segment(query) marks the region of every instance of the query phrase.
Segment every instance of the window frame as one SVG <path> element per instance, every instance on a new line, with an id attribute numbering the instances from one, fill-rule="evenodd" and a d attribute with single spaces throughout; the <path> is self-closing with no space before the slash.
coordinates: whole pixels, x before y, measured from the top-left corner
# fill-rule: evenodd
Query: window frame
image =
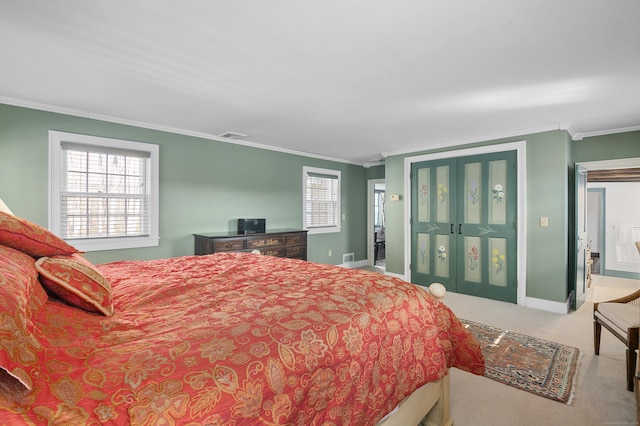
<path id="1" fill-rule="evenodd" d="M 49 130 L 49 183 L 48 206 L 48 227 L 51 232 L 62 237 L 61 227 L 62 167 L 62 146 L 64 142 L 70 142 L 98 147 L 140 151 L 149 153 L 150 169 L 149 184 L 150 188 L 148 217 L 149 225 L 149 235 L 142 236 L 86 238 L 64 240 L 79 250 L 86 252 L 107 250 L 152 247 L 159 246 L 159 145 L 139 142 Z"/>
<path id="2" fill-rule="evenodd" d="M 309 234 L 337 233 L 341 231 L 341 185 L 341 170 L 320 168 L 307 166 L 303 166 L 303 180 L 302 184 L 303 190 L 302 198 L 303 224 L 303 229 L 308 231 Z M 336 178 L 338 182 L 337 188 L 336 217 L 336 225 L 330 225 L 318 227 L 307 227 L 307 186 L 308 178 L 310 174 L 326 175 L 327 176 Z"/>

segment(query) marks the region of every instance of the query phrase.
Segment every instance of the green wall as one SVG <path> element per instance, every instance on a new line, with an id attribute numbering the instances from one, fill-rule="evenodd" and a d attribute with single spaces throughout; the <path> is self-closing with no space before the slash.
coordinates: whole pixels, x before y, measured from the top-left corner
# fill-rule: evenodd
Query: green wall
<path id="1" fill-rule="evenodd" d="M 193 233 L 233 230 L 235 218 L 244 217 L 266 217 L 269 228 L 300 228 L 302 224 L 302 166 L 311 166 L 342 170 L 342 205 L 344 217 L 342 233 L 310 235 L 308 256 L 311 261 L 334 264 L 342 264 L 342 253 L 354 252 L 356 261 L 366 259 L 366 201 L 367 179 L 385 178 L 387 195 L 397 194 L 402 196 L 398 202 L 387 201 L 387 225 L 386 256 L 387 272 L 404 274 L 404 157 L 447 151 L 442 149 L 389 157 L 384 165 L 370 168 L 249 147 L 131 126 L 0 104 L 0 196 L 15 213 L 43 226 L 47 226 L 48 156 L 48 130 L 55 130 L 160 144 L 160 246 L 155 248 L 120 250 L 89 253 L 86 257 L 97 263 L 123 259 L 149 259 L 193 254 Z M 640 132 L 627 132 L 572 141 L 566 131 L 552 131 L 452 147 L 448 151 L 526 140 L 527 177 L 526 223 L 527 241 L 527 297 L 564 303 L 571 288 L 573 264 L 573 163 L 640 156 Z M 537 224 L 540 216 L 549 216 L 549 228 L 542 228 Z"/>
<path id="2" fill-rule="evenodd" d="M 374 179 L 384 179 L 385 175 L 385 169 L 384 165 L 380 165 L 371 167 L 365 169 L 366 177 L 367 180 Z"/>
<path id="3" fill-rule="evenodd" d="M 627 132 L 586 138 L 582 140 L 572 142 L 572 159 L 573 163 L 629 158 L 640 158 L 640 131 Z"/>
<path id="4" fill-rule="evenodd" d="M 569 272 L 573 269 L 571 252 L 569 248 L 570 222 L 571 191 L 567 176 L 570 159 L 570 137 L 564 130 L 524 136 L 527 144 L 527 297 L 561 302 L 565 302 L 571 289 Z M 539 221 L 542 216 L 549 217 L 549 226 L 545 228 L 539 226 Z"/>
<path id="5" fill-rule="evenodd" d="M 527 244 L 527 297 L 536 298 L 565 303 L 568 293 L 568 274 L 569 268 L 568 247 L 568 193 L 567 166 L 570 160 L 570 138 L 564 130 L 547 132 L 457 146 L 448 150 L 455 150 L 521 141 L 526 141 L 526 168 L 527 207 L 526 222 Z M 405 226 L 404 195 L 404 158 L 414 156 L 447 151 L 446 149 L 412 153 L 408 155 L 387 158 L 385 175 L 387 194 L 401 194 L 400 202 L 389 202 L 387 206 L 387 217 L 388 223 L 386 241 L 387 246 L 386 253 L 387 271 L 404 275 L 404 232 Z M 538 227 L 539 216 L 549 216 L 549 228 Z"/>
<path id="6" fill-rule="evenodd" d="M 302 167 L 309 166 L 336 169 L 342 171 L 342 232 L 308 236 L 308 260 L 340 265 L 343 253 L 354 252 L 356 260 L 366 259 L 366 170 L 360 166 L 290 154 L 96 120 L 0 104 L 0 196 L 15 214 L 46 227 L 48 196 L 48 130 L 54 130 L 159 144 L 160 148 L 160 243 L 159 247 L 87 253 L 87 258 L 97 263 L 126 259 L 151 259 L 193 254 L 193 233 L 234 230 L 236 218 L 245 217 L 266 217 L 268 228 L 302 228 Z M 334 256 L 327 256 L 330 249 Z"/>

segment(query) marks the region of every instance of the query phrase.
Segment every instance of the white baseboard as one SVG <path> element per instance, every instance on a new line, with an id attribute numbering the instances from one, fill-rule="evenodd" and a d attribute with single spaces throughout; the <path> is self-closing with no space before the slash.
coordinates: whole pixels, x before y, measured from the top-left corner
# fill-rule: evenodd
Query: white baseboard
<path id="1" fill-rule="evenodd" d="M 343 267 L 348 268 L 358 268 L 363 267 L 368 265 L 368 261 L 365 259 L 366 260 L 361 260 L 353 262 L 345 263 L 337 265 Z"/>
<path id="2" fill-rule="evenodd" d="M 525 306 L 531 308 L 562 314 L 568 314 L 570 310 L 570 299 L 568 299 L 564 302 L 556 302 L 537 298 L 527 297 L 525 301 Z"/>

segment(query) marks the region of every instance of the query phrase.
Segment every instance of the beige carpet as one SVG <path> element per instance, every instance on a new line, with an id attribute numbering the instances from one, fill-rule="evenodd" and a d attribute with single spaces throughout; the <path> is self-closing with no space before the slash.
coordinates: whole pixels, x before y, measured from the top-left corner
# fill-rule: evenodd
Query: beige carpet
<path id="1" fill-rule="evenodd" d="M 506 303 L 452 293 L 448 293 L 443 300 L 459 317 L 579 348 L 583 354 L 578 366 L 575 395 L 571 406 L 566 405 L 515 389 L 484 377 L 478 377 L 453 368 L 451 375 L 451 407 L 452 417 L 456 426 L 528 426 L 551 425 L 572 426 L 595 425 L 636 425 L 636 416 L 634 394 L 626 390 L 625 361 L 625 346 L 608 332 L 603 331 L 600 356 L 593 355 L 592 302 L 587 302 L 579 310 L 566 315 L 556 314 Z M 598 297 L 607 298 L 607 292 L 598 291 Z M 616 286 L 608 282 L 602 286 Z"/>

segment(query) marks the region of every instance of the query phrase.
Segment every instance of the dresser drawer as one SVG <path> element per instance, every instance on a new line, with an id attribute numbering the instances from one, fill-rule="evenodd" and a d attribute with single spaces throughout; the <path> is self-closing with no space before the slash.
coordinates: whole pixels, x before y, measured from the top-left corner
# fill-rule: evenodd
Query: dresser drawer
<path id="1" fill-rule="evenodd" d="M 301 245 L 297 246 L 286 246 L 285 250 L 286 250 L 285 256 L 287 257 L 296 258 L 306 258 L 306 246 L 304 245 Z"/>
<path id="2" fill-rule="evenodd" d="M 287 245 L 306 244 L 307 236 L 306 232 L 302 233 L 286 234 L 285 237 L 285 245 Z"/>
<path id="3" fill-rule="evenodd" d="M 279 257 L 285 257 L 285 251 L 283 248 L 279 247 L 269 248 L 262 248 L 261 253 L 263 255 Z"/>
<path id="4" fill-rule="evenodd" d="M 247 238 L 247 244 L 246 248 L 250 250 L 257 249 L 264 251 L 261 249 L 268 247 L 283 246 L 283 235 L 275 235 L 273 236 L 251 237 Z"/>
<path id="5" fill-rule="evenodd" d="M 237 251 L 245 249 L 245 239 L 233 239 L 229 238 L 227 239 L 213 240 L 214 252 L 233 251 Z"/>

